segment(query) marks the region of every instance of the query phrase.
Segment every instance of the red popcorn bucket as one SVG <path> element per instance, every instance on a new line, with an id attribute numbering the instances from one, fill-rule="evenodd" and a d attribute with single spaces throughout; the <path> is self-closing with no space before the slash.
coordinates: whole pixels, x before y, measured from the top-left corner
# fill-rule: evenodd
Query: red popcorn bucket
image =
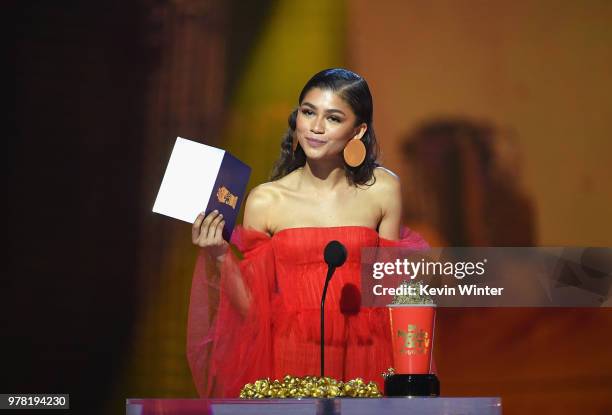
<path id="1" fill-rule="evenodd" d="M 388 305 L 390 317 L 393 351 L 393 367 L 396 374 L 427 374 L 431 372 L 433 341 L 435 322 L 435 304 L 403 304 L 401 305 Z"/>

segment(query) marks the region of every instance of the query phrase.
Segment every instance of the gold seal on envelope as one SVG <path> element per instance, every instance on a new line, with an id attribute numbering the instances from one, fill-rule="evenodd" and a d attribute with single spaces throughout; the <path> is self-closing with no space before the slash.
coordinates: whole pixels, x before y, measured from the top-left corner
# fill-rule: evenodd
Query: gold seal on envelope
<path id="1" fill-rule="evenodd" d="M 222 186 L 218 189 L 217 194 L 217 198 L 219 202 L 226 204 L 230 206 L 234 209 L 235 209 L 237 204 L 238 198 L 237 196 L 232 194 L 225 186 Z"/>

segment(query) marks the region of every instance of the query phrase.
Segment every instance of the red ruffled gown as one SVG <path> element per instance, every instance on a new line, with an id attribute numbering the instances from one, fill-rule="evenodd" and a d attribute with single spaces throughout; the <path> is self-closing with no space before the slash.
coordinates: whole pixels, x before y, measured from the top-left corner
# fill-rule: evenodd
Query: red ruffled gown
<path id="1" fill-rule="evenodd" d="M 330 240 L 337 240 L 345 245 L 348 255 L 345 264 L 337 269 L 329 285 L 325 307 L 325 374 L 340 380 L 360 378 L 377 382 L 381 391 L 383 387 L 381 373 L 391 366 L 392 353 L 388 314 L 387 309 L 361 307 L 360 284 L 360 253 L 362 247 L 391 246 L 425 248 L 428 244 L 417 234 L 404 228 L 399 242 L 382 239 L 374 229 L 358 226 L 292 228 L 279 231 L 271 237 L 264 233 L 237 227 L 231 240 L 245 257 L 240 261 L 234 253 L 227 256 L 218 276 L 206 261 L 205 255 L 201 254 L 197 261 L 192 287 L 189 312 L 187 354 L 195 384 L 200 397 L 238 397 L 242 385 L 260 378 L 282 379 L 286 375 L 299 376 L 320 375 L 320 301 L 327 268 L 323 258 L 324 247 Z M 238 312 L 235 295 L 240 292 L 248 292 L 250 297 L 249 311 Z M 246 290 L 237 289 L 243 283 Z"/>

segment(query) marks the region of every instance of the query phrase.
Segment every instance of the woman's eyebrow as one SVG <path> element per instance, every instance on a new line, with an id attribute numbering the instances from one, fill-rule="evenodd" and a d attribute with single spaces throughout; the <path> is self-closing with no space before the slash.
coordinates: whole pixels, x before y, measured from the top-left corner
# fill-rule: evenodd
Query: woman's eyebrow
<path id="1" fill-rule="evenodd" d="M 338 113 L 343 115 L 347 115 L 344 112 L 338 109 L 337 109 L 331 108 L 333 109 L 328 109 L 324 112 L 329 113 Z M 309 107 L 315 110 L 318 108 L 314 105 L 308 102 L 303 102 L 302 105 Z"/>

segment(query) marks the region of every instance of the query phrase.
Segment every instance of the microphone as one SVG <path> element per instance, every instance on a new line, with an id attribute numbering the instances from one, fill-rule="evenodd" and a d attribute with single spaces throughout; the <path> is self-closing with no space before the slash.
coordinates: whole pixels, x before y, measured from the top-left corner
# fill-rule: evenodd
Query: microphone
<path id="1" fill-rule="evenodd" d="M 326 245 L 324 252 L 324 259 L 328 266 L 335 268 L 343 265 L 346 260 L 347 255 L 346 248 L 340 242 L 336 241 L 331 241 Z"/>
<path id="2" fill-rule="evenodd" d="M 324 332 L 325 334 L 324 325 L 324 307 L 328 285 L 336 268 L 342 266 L 346 260 L 347 256 L 346 248 L 339 242 L 334 240 L 327 244 L 324 250 L 324 259 L 328 266 L 328 269 L 323 291 L 321 302 L 320 331 L 321 331 L 320 344 L 321 365 L 320 365 L 321 377 L 324 377 Z"/>

